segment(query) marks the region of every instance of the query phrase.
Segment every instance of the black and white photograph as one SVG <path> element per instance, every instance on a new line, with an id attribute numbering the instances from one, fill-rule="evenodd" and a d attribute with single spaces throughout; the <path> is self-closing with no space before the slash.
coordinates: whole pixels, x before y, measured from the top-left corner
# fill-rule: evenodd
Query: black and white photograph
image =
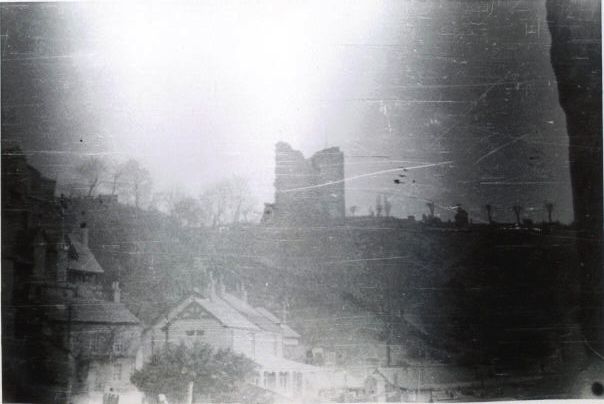
<path id="1" fill-rule="evenodd" d="M 599 0 L 177 0 L 0 2 L 1 140 L 1 290 L 2 402 L 53 404 L 289 404 L 409 402 L 475 402 L 584 399 L 604 400 L 603 155 L 601 5 Z"/>

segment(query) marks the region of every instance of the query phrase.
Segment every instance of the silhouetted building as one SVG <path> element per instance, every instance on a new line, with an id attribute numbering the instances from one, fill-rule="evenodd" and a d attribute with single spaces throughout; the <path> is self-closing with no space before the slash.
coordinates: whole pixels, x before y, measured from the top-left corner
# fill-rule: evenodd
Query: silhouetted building
<path id="1" fill-rule="evenodd" d="M 76 221 L 77 226 L 69 226 L 70 219 L 78 216 L 67 197 L 54 197 L 55 182 L 45 178 L 29 164 L 18 148 L 4 148 L 2 155 L 2 333 L 4 384 L 11 387 L 3 392 L 3 401 L 36 402 L 68 402 L 72 399 L 93 400 L 102 397 L 106 389 L 111 388 L 118 394 L 135 392 L 128 378 L 134 369 L 141 331 L 140 321 L 120 302 L 119 284 L 114 283 L 109 299 L 103 287 L 104 272 L 88 245 L 88 229 L 85 223 Z"/>

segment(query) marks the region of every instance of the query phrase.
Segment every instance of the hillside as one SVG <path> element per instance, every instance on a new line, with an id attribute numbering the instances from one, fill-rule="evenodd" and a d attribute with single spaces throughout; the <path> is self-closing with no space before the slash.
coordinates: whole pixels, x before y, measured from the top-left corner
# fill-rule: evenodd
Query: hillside
<path id="1" fill-rule="evenodd" d="M 194 287 L 204 288 L 208 270 L 222 275 L 229 289 L 236 289 L 243 281 L 253 302 L 280 313 L 286 301 L 288 321 L 301 332 L 307 346 L 322 346 L 346 352 L 351 361 L 361 356 L 380 358 L 386 344 L 403 351 L 403 356 L 409 359 L 427 357 L 437 360 L 482 363 L 506 356 L 511 367 L 521 367 L 554 353 L 572 308 L 575 283 L 574 236 L 570 230 L 559 227 L 548 233 L 500 227 L 478 226 L 460 230 L 444 226 L 433 227 L 391 218 L 358 218 L 328 227 L 273 227 L 248 224 L 215 229 L 201 228 L 182 228 L 162 213 L 137 210 L 118 204 L 106 206 L 96 200 L 74 202 L 89 223 L 91 246 L 110 279 L 120 279 L 124 292 L 124 302 L 145 322 L 151 321 Z"/>

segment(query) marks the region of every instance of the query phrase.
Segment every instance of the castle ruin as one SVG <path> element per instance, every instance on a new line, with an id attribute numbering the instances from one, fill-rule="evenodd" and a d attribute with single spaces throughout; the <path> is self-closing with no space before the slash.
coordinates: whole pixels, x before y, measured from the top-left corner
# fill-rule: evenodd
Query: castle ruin
<path id="1" fill-rule="evenodd" d="M 262 221 L 268 223 L 275 221 L 284 221 L 298 223 L 316 222 L 325 220 L 345 218 L 344 156 L 338 147 L 327 148 L 316 153 L 307 160 L 300 151 L 292 149 L 288 143 L 280 142 L 276 144 L 275 191 L 275 203 L 266 205 Z"/>

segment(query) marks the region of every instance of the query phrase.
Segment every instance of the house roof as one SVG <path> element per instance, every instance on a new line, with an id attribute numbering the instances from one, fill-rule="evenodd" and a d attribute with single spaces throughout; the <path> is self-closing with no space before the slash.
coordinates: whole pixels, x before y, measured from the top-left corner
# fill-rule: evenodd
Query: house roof
<path id="1" fill-rule="evenodd" d="M 272 313 L 263 307 L 256 307 L 255 310 L 273 322 L 278 324 L 281 323 L 281 320 Z"/>
<path id="2" fill-rule="evenodd" d="M 273 313 L 262 307 L 257 307 L 256 310 L 258 312 L 271 321 L 275 324 L 279 325 L 283 333 L 283 336 L 287 338 L 300 338 L 300 335 L 289 326 L 287 324 L 283 324 L 280 319 L 276 317 Z"/>
<path id="3" fill-rule="evenodd" d="M 52 306 L 48 315 L 51 320 L 62 322 L 101 323 L 138 324 L 140 324 L 140 320 L 126 308 L 124 304 L 105 301 L 74 301 L 74 302 Z M 69 307 L 71 307 L 71 313 L 69 313 Z"/>
<path id="4" fill-rule="evenodd" d="M 244 316 L 263 330 L 274 333 L 282 334 L 282 330 L 280 326 L 271 321 L 246 302 L 231 294 L 223 292 L 220 298 L 225 301 L 236 310 L 244 315 Z"/>
<path id="5" fill-rule="evenodd" d="M 103 273 L 103 270 L 90 250 L 90 249 L 79 241 L 77 235 L 73 234 L 68 234 L 69 247 L 68 258 L 68 269 L 78 271 L 92 273 Z"/>
<path id="6" fill-rule="evenodd" d="M 224 326 L 232 328 L 237 328 L 255 330 L 261 330 L 234 308 L 221 299 L 217 298 L 203 298 L 196 295 L 190 295 L 172 310 L 163 318 L 156 322 L 152 327 L 162 327 L 172 322 L 183 311 L 192 303 L 196 303 L 211 315 Z"/>
<path id="7" fill-rule="evenodd" d="M 290 360 L 280 357 L 269 355 L 260 355 L 253 360 L 264 369 L 270 371 L 272 370 L 283 371 L 316 372 L 320 372 L 324 370 L 322 368 L 304 363 Z"/>

